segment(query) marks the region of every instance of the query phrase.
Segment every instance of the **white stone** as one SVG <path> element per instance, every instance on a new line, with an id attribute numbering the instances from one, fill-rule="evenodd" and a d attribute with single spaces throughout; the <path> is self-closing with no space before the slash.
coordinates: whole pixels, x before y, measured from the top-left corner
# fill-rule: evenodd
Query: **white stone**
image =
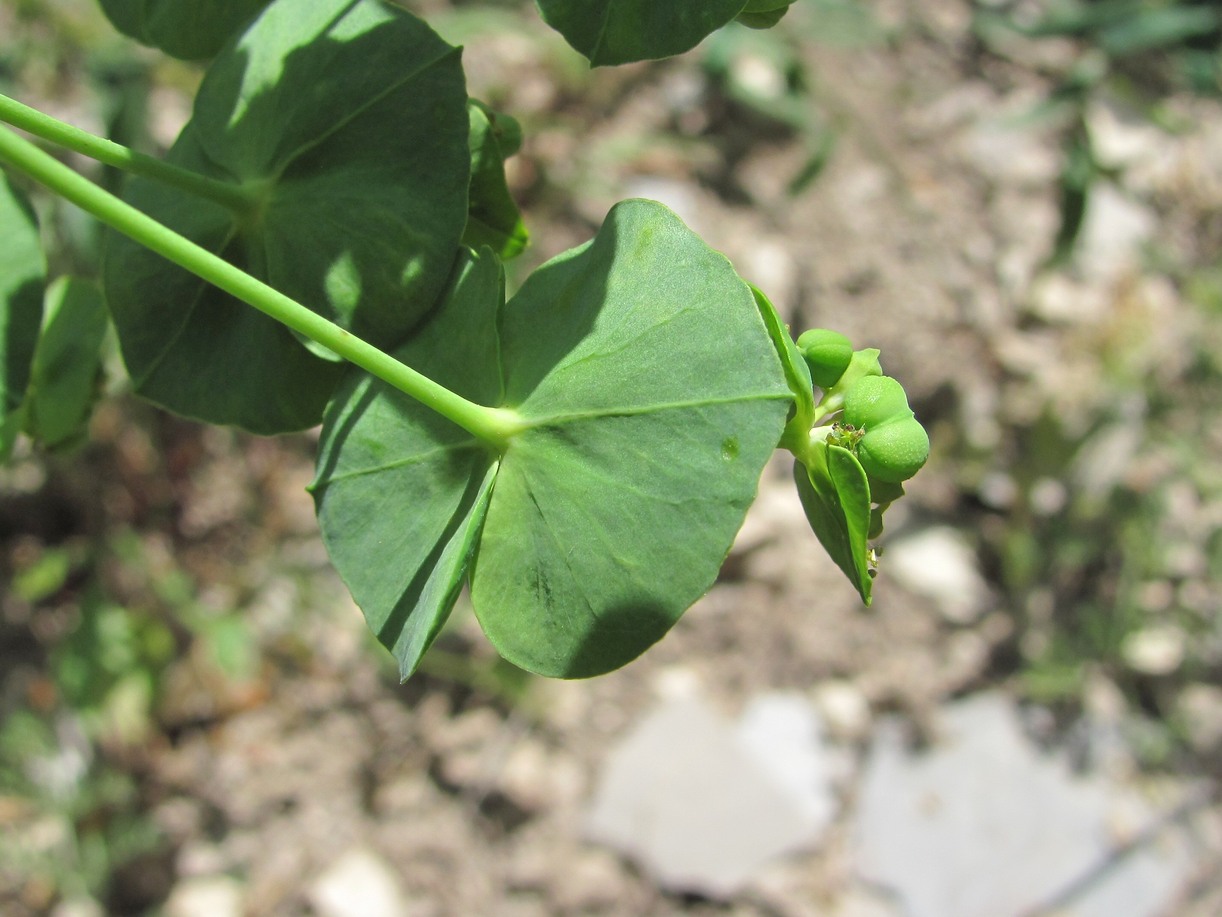
<path id="1" fill-rule="evenodd" d="M 242 885 L 238 880 L 226 875 L 210 875 L 186 879 L 175 886 L 164 906 L 165 917 L 241 917 L 244 913 Z"/>
<path id="2" fill-rule="evenodd" d="M 821 832 L 831 824 L 837 807 L 832 789 L 841 778 L 845 769 L 842 760 L 825 748 L 823 726 L 816 711 L 806 699 L 795 693 L 769 693 L 751 699 L 738 725 L 738 736 L 745 749 L 754 756 L 759 766 L 789 791 L 814 829 Z"/>
<path id="3" fill-rule="evenodd" d="M 1194 684 L 1184 688 L 1177 701 L 1176 707 L 1189 741 L 1198 752 L 1206 753 L 1222 747 L 1222 688 L 1206 684 Z"/>
<path id="4" fill-rule="evenodd" d="M 809 766 L 809 750 L 800 736 L 777 741 L 774 726 L 781 720 L 809 738 L 811 726 L 788 700 L 757 707 L 740 731 L 696 696 L 668 700 L 643 719 L 609 754 L 587 820 L 587 836 L 631 857 L 664 888 L 724 898 L 739 890 L 768 862 L 785 853 L 814 844 L 824 826 L 825 813 L 808 789 L 820 779 L 817 773 L 802 778 L 793 763 L 760 765 L 760 748 L 767 746 L 776 754 L 788 755 L 795 750 Z"/>
<path id="5" fill-rule="evenodd" d="M 983 175 L 995 181 L 1014 185 L 1047 186 L 1054 182 L 1059 166 L 1059 151 L 1048 133 L 1038 132 L 1027 125 L 1020 124 L 1012 114 L 987 118 L 965 133 L 960 144 L 961 152 Z"/>
<path id="6" fill-rule="evenodd" d="M 1159 819 L 1154 807 L 1126 786 L 1103 778 L 1078 776 L 1063 758 L 1042 753 L 1025 738 L 1013 703 L 1000 695 L 979 695 L 944 710 L 934 749 L 919 753 L 906 748 L 900 723 L 887 720 L 877 732 L 863 779 L 853 828 L 858 870 L 863 880 L 894 892 L 906 917 L 1008 917 L 1053 909 L 1067 917 L 1152 917 L 1164 911 L 1190 877 L 1192 864 L 1184 836 L 1174 832 L 1148 844 L 1140 834 Z M 1118 844 L 1136 840 L 1139 845 L 1120 858 Z M 1125 830 L 1117 837 L 1116 826 L 1123 823 Z"/>
<path id="7" fill-rule="evenodd" d="M 814 703 L 829 731 L 835 738 L 852 741 L 863 738 L 871 725 L 871 713 L 869 701 L 857 685 L 847 680 L 829 680 L 818 685 L 814 691 Z"/>
<path id="8" fill-rule="evenodd" d="M 83 897 L 69 899 L 58 903 L 50 913 L 50 917 L 105 917 L 105 912 L 101 904 L 92 898 Z"/>
<path id="9" fill-rule="evenodd" d="M 1167 675 L 1177 670 L 1184 660 L 1186 649 L 1186 635 L 1181 628 L 1169 624 L 1151 626 L 1134 632 L 1127 636 L 1122 645 L 1121 652 L 1126 664 L 1135 671 L 1149 675 Z"/>
<path id="10" fill-rule="evenodd" d="M 953 528 L 943 526 L 930 528 L 897 540 L 887 546 L 881 562 L 886 574 L 911 591 L 933 600 L 944 617 L 953 623 L 964 624 L 977 620 L 985 609 L 989 599 L 989 592 L 969 543 Z"/>
<path id="11" fill-rule="evenodd" d="M 368 849 L 354 848 L 345 853 L 310 884 L 307 897 L 319 917 L 404 917 L 409 912 L 397 878 L 382 858 Z"/>
<path id="12" fill-rule="evenodd" d="M 1100 98 L 1092 102 L 1087 109 L 1086 119 L 1090 134 L 1092 151 L 1102 165 L 1112 168 L 1126 168 L 1155 161 L 1162 157 L 1173 138 L 1168 132 L 1158 127 L 1147 117 L 1127 111 L 1111 101 Z"/>
<path id="13" fill-rule="evenodd" d="M 1077 262 L 1086 278 L 1099 282 L 1111 282 L 1124 272 L 1134 270 L 1140 263 L 1140 249 L 1156 231 L 1158 221 L 1152 209 L 1126 195 L 1109 183 L 1100 180 L 1092 185 L 1085 217 L 1078 242 Z"/>

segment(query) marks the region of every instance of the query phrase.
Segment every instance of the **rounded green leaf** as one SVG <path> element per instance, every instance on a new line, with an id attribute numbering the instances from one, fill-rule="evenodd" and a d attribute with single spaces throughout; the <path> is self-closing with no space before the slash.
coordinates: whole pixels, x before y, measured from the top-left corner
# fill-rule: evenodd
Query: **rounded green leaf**
<path id="1" fill-rule="evenodd" d="M 118 30 L 144 44 L 157 48 L 177 58 L 195 60 L 211 57 L 259 10 L 270 0 L 99 0 L 102 9 Z"/>
<path id="2" fill-rule="evenodd" d="M 792 398 L 779 360 L 750 290 L 724 257 L 710 249 L 667 209 L 654 202 L 628 201 L 614 207 L 594 241 L 541 267 L 506 306 L 501 320 L 506 402 L 529 426 L 505 451 L 476 558 L 472 586 L 474 609 L 492 643 L 509 661 L 542 675 L 588 677 L 622 666 L 658 640 L 693 602 L 710 589 L 755 493 L 763 466 L 777 445 Z"/>
<path id="3" fill-rule="evenodd" d="M 751 291 L 730 266 L 660 204 L 634 200 L 615 207 L 594 240 L 543 265 L 503 309 L 501 286 L 486 280 L 450 297 L 400 354 L 403 359 L 472 400 L 514 410 L 522 427 L 497 454 L 428 409 L 375 383 L 345 384 L 328 414 L 315 491 L 323 533 L 335 561 L 379 639 L 394 648 L 405 676 L 445 612 L 468 561 L 473 606 L 490 641 L 509 661 L 539 674 L 582 678 L 622 666 L 657 641 L 692 603 L 711 587 L 758 486 L 759 475 L 778 442 L 793 397 Z"/>
<path id="4" fill-rule="evenodd" d="M 745 0 L 582 0 L 535 0 L 544 20 L 564 36 L 570 45 L 588 58 L 593 66 L 610 65 L 677 55 L 693 48 L 705 37 L 730 22 L 743 8 Z"/>
<path id="5" fill-rule="evenodd" d="M 46 270 L 37 221 L 30 203 L 8 180 L 4 173 L 0 171 L 0 461 L 7 457 L 21 425 L 21 413 L 41 324 Z"/>
<path id="6" fill-rule="evenodd" d="M 245 189 L 251 204 L 244 213 L 144 179 L 131 183 L 125 198 L 140 209 L 379 347 L 400 343 L 432 308 L 451 271 L 467 216 L 470 129 L 459 54 L 418 19 L 378 0 L 277 0 L 213 62 L 197 94 L 193 116 L 168 155 L 170 162 Z M 314 425 L 343 369 L 309 352 L 282 326 L 118 235 L 109 235 L 104 262 L 105 293 L 136 391 L 172 410 L 211 422 L 235 424 L 265 434 Z"/>

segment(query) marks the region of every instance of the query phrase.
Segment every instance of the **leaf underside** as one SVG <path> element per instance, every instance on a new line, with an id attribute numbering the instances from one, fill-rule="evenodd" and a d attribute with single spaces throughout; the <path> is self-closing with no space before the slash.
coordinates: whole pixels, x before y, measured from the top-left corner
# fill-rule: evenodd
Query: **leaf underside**
<path id="1" fill-rule="evenodd" d="M 419 19 L 376 0 L 278 0 L 214 60 L 197 94 L 193 116 L 167 156 L 168 162 L 258 191 L 258 212 L 243 218 L 218 204 L 148 180 L 132 181 L 125 196 L 135 207 L 378 346 L 399 344 L 432 309 L 450 274 L 467 217 L 469 123 L 459 51 L 446 44 Z M 180 414 L 268 434 L 315 425 L 343 370 L 338 364 L 311 353 L 284 327 L 118 234 L 109 234 L 105 251 L 104 287 L 127 366 L 137 392 Z"/>
<path id="2" fill-rule="evenodd" d="M 442 308 L 398 356 L 473 400 L 514 409 L 527 425 L 499 456 L 379 382 L 357 382 L 344 386 L 325 422 L 315 493 L 323 534 L 337 566 L 382 642 L 394 649 L 406 678 L 448 613 L 466 572 L 477 616 L 492 643 L 512 663 L 547 676 L 586 677 L 622 666 L 657 641 L 713 583 L 780 435 L 792 396 L 750 291 L 722 256 L 712 251 L 660 204 L 629 200 L 612 210 L 595 240 L 542 266 L 506 305 L 496 262 L 488 252 L 470 260 Z"/>

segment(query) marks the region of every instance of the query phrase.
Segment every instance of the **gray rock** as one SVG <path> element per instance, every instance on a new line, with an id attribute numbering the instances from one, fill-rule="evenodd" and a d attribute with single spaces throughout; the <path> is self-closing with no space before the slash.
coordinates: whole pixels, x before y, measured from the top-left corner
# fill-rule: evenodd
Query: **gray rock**
<path id="1" fill-rule="evenodd" d="M 588 836 L 633 858 L 665 888 L 725 898 L 741 888 L 767 862 L 787 852 L 813 844 L 826 826 L 831 807 L 815 790 L 827 775 L 819 772 L 818 732 L 808 707 L 804 712 L 790 698 L 757 701 L 739 729 L 697 698 L 671 699 L 645 717 L 609 755 L 587 821 Z M 778 741 L 778 731 L 792 730 Z"/>
<path id="2" fill-rule="evenodd" d="M 1055 906 L 1065 917 L 1149 917 L 1162 912 L 1188 878 L 1192 863 L 1182 833 L 1147 839 L 1143 834 L 1159 820 L 1154 807 L 1129 787 L 1098 777 L 1076 776 L 1063 759 L 1041 753 L 1024 737 L 1013 703 L 998 695 L 981 695 L 948 708 L 941 719 L 942 730 L 934 750 L 919 754 L 906 748 L 899 722 L 887 721 L 880 726 L 863 781 L 853 829 L 861 878 L 895 891 L 907 917 L 1015 917 Z"/>

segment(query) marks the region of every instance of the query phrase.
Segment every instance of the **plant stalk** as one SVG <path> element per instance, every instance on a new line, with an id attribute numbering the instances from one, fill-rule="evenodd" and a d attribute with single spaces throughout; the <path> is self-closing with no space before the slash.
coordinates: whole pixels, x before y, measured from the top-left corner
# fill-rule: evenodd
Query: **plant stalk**
<path id="1" fill-rule="evenodd" d="M 512 436 L 524 427 L 519 415 L 510 410 L 477 405 L 428 378 L 379 349 L 234 266 L 115 197 L 7 128 L 0 127 L 0 158 L 112 228 L 362 368 L 445 417 L 484 442 L 503 450 Z"/>
<path id="2" fill-rule="evenodd" d="M 208 177 L 188 169 L 179 167 L 92 134 L 0 94 L 0 119 L 48 142 L 133 174 L 169 185 L 196 196 L 213 201 L 241 215 L 249 215 L 257 206 L 257 201 L 249 191 L 237 184 Z"/>

